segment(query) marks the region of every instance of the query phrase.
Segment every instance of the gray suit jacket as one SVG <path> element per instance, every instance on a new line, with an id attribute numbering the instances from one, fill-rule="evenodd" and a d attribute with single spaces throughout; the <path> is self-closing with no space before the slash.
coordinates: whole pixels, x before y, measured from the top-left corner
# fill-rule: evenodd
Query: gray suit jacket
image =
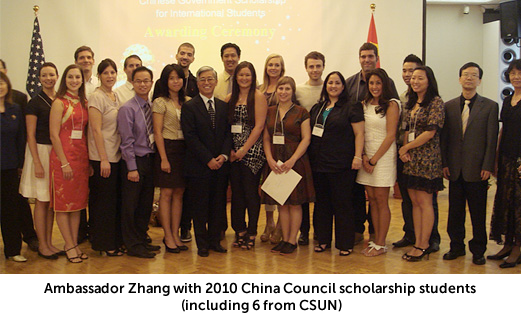
<path id="1" fill-rule="evenodd" d="M 498 104 L 490 99 L 483 97 L 478 94 L 470 113 L 466 130 L 465 135 L 462 135 L 462 129 L 460 97 L 455 98 L 445 103 L 445 123 L 441 133 L 441 139 L 442 159 L 443 167 L 448 167 L 450 172 L 450 181 L 456 181 L 459 177 L 461 173 L 464 180 L 468 182 L 476 182 L 481 181 L 480 172 L 484 170 L 492 172 L 494 169 L 495 155 L 498 135 Z"/>

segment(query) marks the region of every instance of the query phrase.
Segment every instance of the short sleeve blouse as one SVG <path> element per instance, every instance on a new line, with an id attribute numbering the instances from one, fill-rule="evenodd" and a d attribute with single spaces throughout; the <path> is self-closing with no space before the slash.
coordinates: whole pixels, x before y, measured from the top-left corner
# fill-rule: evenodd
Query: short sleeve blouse
<path id="1" fill-rule="evenodd" d="M 49 124 L 49 119 L 51 106 L 53 100 L 48 97 L 42 90 L 38 95 L 31 99 L 27 105 L 25 111 L 26 115 L 35 115 L 37 118 L 36 131 L 35 136 L 37 144 L 53 145 L 50 139 Z"/>
<path id="2" fill-rule="evenodd" d="M 184 140 L 180 121 L 181 115 L 181 107 L 177 108 L 175 106 L 173 100 L 163 97 L 159 97 L 153 101 L 152 109 L 153 113 L 157 113 L 163 115 L 164 117 L 162 134 L 164 139 L 173 140 Z"/>
<path id="3" fill-rule="evenodd" d="M 353 104 L 345 104 L 337 103 L 331 110 L 324 124 L 323 113 L 325 109 L 323 103 L 318 103 L 311 109 L 310 116 L 311 129 L 317 124 L 324 125 L 324 131 L 321 138 L 312 134 L 311 143 L 308 150 L 310 158 L 311 166 L 314 172 L 322 172 L 326 173 L 333 172 L 341 172 L 351 167 L 351 163 L 355 153 L 355 135 L 351 124 L 364 121 L 364 115 L 361 103 Z"/>
<path id="4" fill-rule="evenodd" d="M 102 114 L 102 125 L 101 130 L 104 141 L 105 150 L 110 163 L 117 163 L 121 158 L 121 153 L 119 148 L 121 143 L 121 138 L 118 131 L 117 124 L 117 116 L 119 108 L 121 104 L 118 96 L 115 92 L 116 101 L 112 101 L 108 95 L 104 91 L 98 88 L 88 97 L 88 107 L 96 109 Z M 94 139 L 92 128 L 88 126 L 88 143 L 89 159 L 95 161 L 101 161 L 100 156 L 96 145 Z"/>

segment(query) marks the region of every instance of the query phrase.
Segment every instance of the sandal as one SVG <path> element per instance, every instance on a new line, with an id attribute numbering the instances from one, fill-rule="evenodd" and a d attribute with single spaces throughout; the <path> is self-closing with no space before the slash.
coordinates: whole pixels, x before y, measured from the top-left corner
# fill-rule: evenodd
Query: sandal
<path id="1" fill-rule="evenodd" d="M 245 242 L 245 238 L 246 234 L 240 235 L 236 233 L 235 236 L 235 240 L 232 244 L 233 247 L 242 247 L 242 246 Z"/>
<path id="2" fill-rule="evenodd" d="M 244 249 L 250 250 L 250 249 L 255 247 L 255 241 L 256 237 L 254 236 L 245 235 L 244 243 L 243 243 L 241 247 Z"/>
<path id="3" fill-rule="evenodd" d="M 68 256 L 67 252 L 72 250 L 76 248 L 77 246 L 78 245 L 71 247 L 73 248 L 65 249 L 65 251 L 67 260 L 72 263 L 82 263 L 83 261 L 79 255 L 77 253 L 77 255 L 73 257 L 69 257 L 69 254 Z"/>
<path id="4" fill-rule="evenodd" d="M 100 255 L 103 255 L 104 252 L 108 257 L 123 256 L 123 252 L 118 249 L 111 251 L 100 251 Z M 81 259 L 81 256 L 80 257 Z"/>
<path id="5" fill-rule="evenodd" d="M 347 250 L 340 250 L 339 255 L 340 256 L 349 256 L 353 251 L 353 249 L 349 249 Z"/>
<path id="6" fill-rule="evenodd" d="M 314 252 L 320 253 L 324 252 L 332 246 L 329 244 L 319 244 L 314 247 Z"/>
<path id="7" fill-rule="evenodd" d="M 367 249 L 366 249 L 362 252 L 365 256 L 370 257 L 377 256 L 383 254 L 387 252 L 387 247 L 385 246 L 375 244 L 372 240 L 371 243 L 370 241 Z"/>

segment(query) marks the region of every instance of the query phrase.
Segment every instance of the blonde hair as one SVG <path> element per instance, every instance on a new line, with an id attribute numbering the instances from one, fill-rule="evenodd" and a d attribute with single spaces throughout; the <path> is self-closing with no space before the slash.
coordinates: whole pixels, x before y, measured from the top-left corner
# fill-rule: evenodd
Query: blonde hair
<path id="1" fill-rule="evenodd" d="M 260 87 L 259 90 L 263 93 L 266 91 L 269 85 L 269 77 L 267 71 L 268 62 L 272 59 L 275 58 L 279 58 L 280 60 L 281 66 L 281 70 L 280 77 L 284 76 L 285 72 L 285 66 L 283 58 L 280 54 L 270 54 L 266 59 L 264 68 L 263 79 L 263 83 Z"/>

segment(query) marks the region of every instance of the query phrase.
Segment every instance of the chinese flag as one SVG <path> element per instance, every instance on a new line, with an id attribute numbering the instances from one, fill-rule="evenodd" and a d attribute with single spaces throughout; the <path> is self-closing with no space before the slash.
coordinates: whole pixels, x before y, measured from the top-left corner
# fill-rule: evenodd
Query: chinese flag
<path id="1" fill-rule="evenodd" d="M 367 40 L 367 42 L 374 44 L 378 49 L 378 43 L 376 30 L 373 12 L 371 15 L 371 19 L 369 29 Z M 378 60 L 376 67 L 379 68 L 380 66 L 380 60 Z"/>

